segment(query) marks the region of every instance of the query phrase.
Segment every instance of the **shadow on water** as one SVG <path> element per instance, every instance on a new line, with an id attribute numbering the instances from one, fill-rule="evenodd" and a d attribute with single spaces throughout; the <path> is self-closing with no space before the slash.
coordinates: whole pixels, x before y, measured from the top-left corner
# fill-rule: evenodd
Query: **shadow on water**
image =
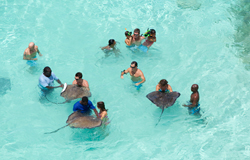
<path id="1" fill-rule="evenodd" d="M 245 66 L 246 70 L 250 70 L 250 5 L 249 0 L 240 0 L 239 3 L 234 6 L 232 6 L 231 10 L 232 14 L 234 14 L 236 20 L 238 20 L 232 25 L 236 26 L 234 37 L 234 42 L 233 47 L 234 47 L 238 50 L 238 54 L 236 56 L 242 60 L 243 64 L 245 64 Z"/>
<path id="2" fill-rule="evenodd" d="M 0 78 L 0 95 L 5 95 L 7 91 L 7 90 L 11 90 L 11 83 L 10 79 L 6 78 Z"/>
<path id="3" fill-rule="evenodd" d="M 106 126 L 104 125 L 101 126 L 96 128 L 90 129 L 86 129 L 72 128 L 72 135 L 71 139 L 74 141 L 80 142 L 91 141 L 100 141 L 104 140 L 108 135 L 109 137 L 110 132 L 109 131 L 109 125 Z"/>

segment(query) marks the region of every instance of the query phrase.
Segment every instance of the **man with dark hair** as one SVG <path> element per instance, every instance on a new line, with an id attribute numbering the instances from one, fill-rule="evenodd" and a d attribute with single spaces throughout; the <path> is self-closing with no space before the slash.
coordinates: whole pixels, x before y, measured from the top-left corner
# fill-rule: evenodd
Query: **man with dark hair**
<path id="1" fill-rule="evenodd" d="M 77 85 L 81 87 L 85 87 L 89 90 L 90 90 L 89 87 L 89 85 L 87 81 L 83 79 L 82 78 L 82 73 L 81 72 L 77 72 L 75 75 L 75 80 L 71 83 Z"/>
<path id="2" fill-rule="evenodd" d="M 91 111 L 90 109 L 94 110 L 95 113 L 98 118 L 99 116 L 99 115 L 96 109 L 93 105 L 91 101 L 86 97 L 86 96 L 81 98 L 83 99 L 79 101 L 74 104 L 73 110 L 74 112 L 80 110 L 82 114 L 83 113 L 89 114 Z"/>
<path id="3" fill-rule="evenodd" d="M 191 88 L 191 90 L 193 93 L 191 94 L 190 101 L 189 100 L 188 104 L 183 104 L 184 107 L 188 107 L 189 113 L 190 114 L 199 114 L 200 109 L 199 105 L 200 107 L 199 102 L 199 95 L 198 88 L 199 88 L 197 84 L 193 84 Z"/>
<path id="4" fill-rule="evenodd" d="M 139 46 L 141 45 L 141 41 L 146 38 L 144 36 L 140 36 L 140 29 L 137 28 L 134 30 L 134 34 L 131 36 L 133 37 L 132 44 L 136 44 L 134 45 Z"/>
<path id="5" fill-rule="evenodd" d="M 46 66 L 48 67 L 46 67 L 43 69 L 43 73 L 39 78 L 39 87 L 43 90 L 51 89 L 56 88 L 63 87 L 63 84 L 61 82 L 55 75 L 50 68 L 51 67 Z M 59 86 L 55 86 L 57 87 L 52 86 L 54 85 L 54 80 L 55 80 L 61 85 Z"/>
<path id="6" fill-rule="evenodd" d="M 130 66 L 127 70 L 123 70 L 121 73 L 121 79 L 125 78 L 123 76 L 123 75 L 129 73 L 130 73 L 131 77 L 131 79 L 137 88 L 138 89 L 142 86 L 142 82 L 143 84 L 146 80 L 143 73 L 140 69 L 136 68 L 138 67 L 138 65 L 136 61 L 132 61 Z"/>

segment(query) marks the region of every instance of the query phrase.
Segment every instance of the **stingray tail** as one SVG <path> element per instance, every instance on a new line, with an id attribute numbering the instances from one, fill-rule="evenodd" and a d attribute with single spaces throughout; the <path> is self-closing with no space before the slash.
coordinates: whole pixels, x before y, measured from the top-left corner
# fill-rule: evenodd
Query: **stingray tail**
<path id="1" fill-rule="evenodd" d="M 164 111 L 164 107 L 160 107 L 162 108 L 162 111 L 158 121 L 156 125 L 157 126 L 161 119 L 161 117 Z"/>
<path id="2" fill-rule="evenodd" d="M 70 123 L 54 131 L 50 132 L 43 133 L 45 134 L 49 134 L 54 133 L 70 125 Z"/>
<path id="3" fill-rule="evenodd" d="M 50 102 L 56 104 L 63 104 L 67 102 L 69 101 L 67 99 L 66 101 L 59 103 L 53 102 L 48 99 L 45 93 L 45 98 Z"/>

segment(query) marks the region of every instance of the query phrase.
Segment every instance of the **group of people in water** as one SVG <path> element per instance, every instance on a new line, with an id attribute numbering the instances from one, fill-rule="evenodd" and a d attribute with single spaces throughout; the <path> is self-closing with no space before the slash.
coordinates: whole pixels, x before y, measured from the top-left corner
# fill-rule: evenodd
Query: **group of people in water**
<path id="1" fill-rule="evenodd" d="M 156 40 L 156 31 L 153 29 L 148 30 L 142 35 L 140 35 L 140 29 L 136 28 L 133 33 L 128 31 L 124 32 L 126 37 L 125 42 L 129 48 L 138 49 L 146 53 L 148 50 Z M 88 100 L 88 97 L 82 97 L 82 99 L 74 104 L 73 111 L 81 111 L 82 113 L 86 113 L 93 110 L 95 114 L 98 118 L 104 119 L 107 115 L 107 110 L 105 106 L 103 101 L 97 102 L 97 108 L 101 111 L 98 112 L 90 100 Z M 46 66 L 43 70 L 43 74 L 39 77 L 39 86 L 42 91 L 47 91 L 55 88 L 64 87 L 64 86 L 61 82 L 52 71 L 50 67 Z M 146 80 L 144 75 L 142 71 L 138 67 L 138 62 L 134 61 L 130 63 L 130 67 L 125 70 L 121 71 L 120 79 L 124 79 L 123 75 L 129 73 L 132 81 L 137 89 L 138 91 L 142 85 Z M 199 114 L 200 109 L 199 104 L 199 95 L 198 88 L 199 88 L 197 84 L 193 84 L 191 87 L 192 94 L 191 95 L 190 100 L 187 104 L 183 104 L 183 106 L 188 108 L 190 114 Z M 28 46 L 25 50 L 23 55 L 23 59 L 26 60 L 28 65 L 32 66 L 36 65 L 36 61 L 37 59 L 36 54 L 39 54 L 39 56 L 42 56 L 37 46 L 31 41 Z M 156 91 L 168 93 L 173 92 L 172 87 L 168 83 L 167 79 L 162 79 L 156 86 Z M 80 87 L 85 87 L 89 92 L 90 90 L 89 85 L 86 79 L 82 79 L 82 74 L 83 73 L 79 72 L 75 74 L 75 80 L 71 83 Z M 103 50 L 114 50 L 116 45 L 116 41 L 114 39 L 110 39 L 107 46 L 100 48 Z M 61 85 L 57 86 L 54 86 L 54 79 Z M 144 43 L 141 42 L 145 39 Z"/>

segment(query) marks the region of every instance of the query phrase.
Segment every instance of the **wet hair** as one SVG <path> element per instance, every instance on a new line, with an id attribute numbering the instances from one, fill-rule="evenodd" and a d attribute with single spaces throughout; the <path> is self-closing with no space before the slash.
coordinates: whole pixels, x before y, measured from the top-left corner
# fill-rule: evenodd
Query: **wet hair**
<path id="1" fill-rule="evenodd" d="M 81 72 L 77 72 L 75 75 L 75 77 L 79 77 L 81 80 L 82 76 L 82 73 Z"/>
<path id="2" fill-rule="evenodd" d="M 88 102 L 88 98 L 85 96 L 83 97 L 82 98 L 82 102 Z"/>
<path id="3" fill-rule="evenodd" d="M 108 40 L 109 46 L 113 44 L 115 41 L 114 39 L 110 39 L 109 42 Z"/>
<path id="4" fill-rule="evenodd" d="M 50 67 L 46 66 L 43 70 L 43 73 L 51 71 Z"/>
<path id="5" fill-rule="evenodd" d="M 131 36 L 132 34 L 132 32 L 126 31 L 125 34 L 125 36 Z"/>
<path id="6" fill-rule="evenodd" d="M 139 66 L 138 65 L 136 61 L 132 61 L 131 64 L 135 64 L 135 67 Z"/>
<path id="7" fill-rule="evenodd" d="M 140 34 L 140 29 L 136 28 L 134 31 L 135 34 L 135 32 L 139 34 Z"/>
<path id="8" fill-rule="evenodd" d="M 157 32 L 153 29 L 150 29 L 150 34 L 155 34 Z"/>
<path id="9" fill-rule="evenodd" d="M 101 111 L 108 111 L 105 107 L 105 105 L 103 101 L 99 101 L 98 103 L 97 101 L 97 107 L 100 108 Z"/>
<path id="10" fill-rule="evenodd" d="M 166 79 L 162 79 L 162 81 L 161 79 L 159 83 L 161 87 L 166 86 L 168 85 L 168 81 Z"/>

